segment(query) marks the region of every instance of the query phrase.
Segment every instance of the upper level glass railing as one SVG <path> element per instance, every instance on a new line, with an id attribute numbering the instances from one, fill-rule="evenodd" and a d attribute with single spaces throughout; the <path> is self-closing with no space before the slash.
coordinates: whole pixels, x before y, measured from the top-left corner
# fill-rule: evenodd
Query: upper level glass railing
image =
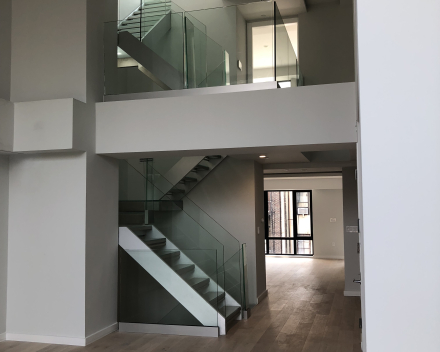
<path id="1" fill-rule="evenodd" d="M 301 85 L 302 81 L 296 53 L 289 37 L 285 22 L 275 2 L 271 1 L 263 1 L 246 4 L 186 12 L 171 1 L 160 0 L 150 1 L 142 0 L 137 8 L 119 21 L 105 23 L 105 95 L 112 95 L 225 86 L 269 82 L 292 81 L 292 86 Z"/>
<path id="2" fill-rule="evenodd" d="M 300 76 L 298 60 L 286 27 L 283 17 L 280 12 L 276 3 L 274 4 L 275 30 L 275 46 L 276 50 L 275 55 L 276 60 L 275 67 L 275 73 L 277 82 L 289 82 L 293 86 L 297 86 L 302 85 L 302 77 L 300 80 Z"/>

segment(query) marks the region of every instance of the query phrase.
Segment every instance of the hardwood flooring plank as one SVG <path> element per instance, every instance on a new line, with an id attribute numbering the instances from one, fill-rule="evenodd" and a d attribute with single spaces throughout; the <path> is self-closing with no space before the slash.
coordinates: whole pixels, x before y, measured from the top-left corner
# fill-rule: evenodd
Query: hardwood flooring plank
<path id="1" fill-rule="evenodd" d="M 16 342 L 8 341 L 0 343 L 0 352 L 152 352 L 275 352 L 360 352 L 361 331 L 358 326 L 361 315 L 360 297 L 344 297 L 344 263 L 340 260 L 327 260 L 299 258 L 266 257 L 268 297 L 252 309 L 251 319 L 239 321 L 231 328 L 226 336 L 215 338 L 151 334 L 140 334 L 115 332 L 86 347 L 82 347 Z"/>

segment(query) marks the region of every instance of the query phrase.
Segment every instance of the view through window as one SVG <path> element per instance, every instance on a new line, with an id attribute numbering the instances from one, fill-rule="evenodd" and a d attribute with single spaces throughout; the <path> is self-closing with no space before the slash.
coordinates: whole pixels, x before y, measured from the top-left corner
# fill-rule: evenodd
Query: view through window
<path id="1" fill-rule="evenodd" d="M 311 191 L 265 191 L 266 217 L 266 254 L 297 255 L 313 255 L 312 213 L 311 200 Z"/>

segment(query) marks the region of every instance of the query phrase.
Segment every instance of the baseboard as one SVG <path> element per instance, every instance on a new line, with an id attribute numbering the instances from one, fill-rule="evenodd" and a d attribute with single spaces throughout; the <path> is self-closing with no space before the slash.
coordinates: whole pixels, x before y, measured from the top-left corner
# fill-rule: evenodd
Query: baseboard
<path id="1" fill-rule="evenodd" d="M 263 293 L 258 296 L 257 300 L 257 304 L 258 304 L 264 300 L 268 295 L 268 290 L 266 289 Z"/>
<path id="2" fill-rule="evenodd" d="M 6 333 L 1 333 L 0 336 L 0 342 L 2 342 L 6 340 Z"/>
<path id="3" fill-rule="evenodd" d="M 266 255 L 266 257 L 279 258 L 292 258 L 311 259 L 318 259 L 337 260 L 344 260 L 344 256 L 324 256 L 314 255 L 312 256 L 306 255 Z"/>
<path id="4" fill-rule="evenodd" d="M 118 322 L 113 324 L 105 328 L 86 337 L 85 342 L 86 340 L 86 345 L 88 345 L 104 337 L 109 334 L 113 333 L 113 332 L 118 330 L 119 326 Z"/>
<path id="5" fill-rule="evenodd" d="M 86 346 L 111 333 L 118 330 L 118 323 L 115 323 L 85 338 L 79 338 L 65 337 L 55 336 L 33 335 L 22 334 L 6 333 L 6 340 L 10 341 L 29 342 L 40 343 L 55 344 L 77 346 Z"/>
<path id="6" fill-rule="evenodd" d="M 314 255 L 313 258 L 316 259 L 321 259 L 338 260 L 343 260 L 344 258 L 344 256 L 318 256 Z"/>
<path id="7" fill-rule="evenodd" d="M 62 345 L 81 346 L 85 346 L 86 342 L 85 338 L 78 338 L 64 337 L 54 336 L 32 335 L 22 334 L 6 333 L 6 341 L 31 342 L 37 343 L 58 344 Z"/>
<path id="8" fill-rule="evenodd" d="M 165 334 L 176 335 L 194 336 L 209 337 L 219 337 L 219 327 L 192 326 L 167 325 L 155 324 L 145 324 L 125 323 L 119 322 L 119 332 L 140 333 Z"/>
<path id="9" fill-rule="evenodd" d="M 350 297 L 355 296 L 361 297 L 359 296 L 361 296 L 361 292 L 359 291 L 344 291 L 344 296 Z"/>

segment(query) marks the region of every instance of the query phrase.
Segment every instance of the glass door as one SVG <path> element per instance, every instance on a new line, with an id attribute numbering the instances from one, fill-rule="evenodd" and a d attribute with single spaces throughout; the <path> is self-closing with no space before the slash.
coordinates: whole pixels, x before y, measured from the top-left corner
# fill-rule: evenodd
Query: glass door
<path id="1" fill-rule="evenodd" d="M 265 191 L 266 241 L 266 254 L 285 255 L 301 255 L 312 256 L 313 252 L 312 191 Z"/>

